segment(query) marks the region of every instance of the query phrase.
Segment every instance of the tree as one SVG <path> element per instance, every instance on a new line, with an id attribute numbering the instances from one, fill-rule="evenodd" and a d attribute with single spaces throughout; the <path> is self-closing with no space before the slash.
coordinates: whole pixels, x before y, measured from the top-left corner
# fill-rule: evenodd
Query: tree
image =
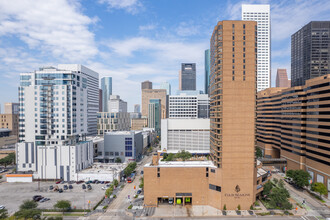
<path id="1" fill-rule="evenodd" d="M 63 212 L 66 210 L 70 209 L 71 205 L 70 201 L 66 200 L 59 200 L 54 206 L 54 208 L 62 209 L 62 213 Z"/>
<path id="2" fill-rule="evenodd" d="M 262 158 L 263 157 L 262 152 L 262 150 L 258 147 L 256 147 L 256 157 L 258 158 Z"/>
<path id="3" fill-rule="evenodd" d="M 278 186 L 281 188 L 284 188 L 284 183 L 283 179 L 280 179 L 279 184 L 278 182 Z"/>
<path id="4" fill-rule="evenodd" d="M 225 203 L 223 209 L 223 210 L 227 210 L 226 205 Z"/>
<path id="5" fill-rule="evenodd" d="M 19 210 L 22 210 L 27 209 L 25 210 L 33 209 L 37 208 L 38 204 L 38 203 L 32 200 L 24 200 L 22 204 L 21 204 L 19 208 L 21 209 Z"/>
<path id="6" fill-rule="evenodd" d="M 276 207 L 283 207 L 283 205 L 287 200 L 290 196 L 289 192 L 284 188 L 282 188 L 274 187 L 270 195 L 270 202 L 269 202 L 271 206 Z"/>
<path id="7" fill-rule="evenodd" d="M 273 187 L 273 184 L 269 181 L 264 185 L 262 195 L 263 193 L 264 197 L 269 197 L 270 194 Z"/>
<path id="8" fill-rule="evenodd" d="M 106 190 L 105 195 L 109 198 L 113 192 L 113 187 L 111 187 Z"/>
<path id="9" fill-rule="evenodd" d="M 19 219 L 40 219 L 41 211 L 36 209 L 24 209 L 20 210 L 13 215 Z"/>
<path id="10" fill-rule="evenodd" d="M 129 177 L 130 176 L 132 172 L 134 172 L 135 169 L 137 165 L 136 162 L 131 162 L 131 164 L 130 162 L 124 170 L 124 173 L 126 177 Z"/>
<path id="11" fill-rule="evenodd" d="M 169 153 L 166 158 L 165 161 L 171 161 L 175 160 L 175 155 L 173 153 Z"/>
<path id="12" fill-rule="evenodd" d="M 302 188 L 309 185 L 309 181 L 311 178 L 310 174 L 307 172 L 303 170 L 289 170 L 288 172 L 287 170 L 286 176 L 291 177 L 293 181 L 298 187 Z"/>
<path id="13" fill-rule="evenodd" d="M 15 164 L 15 153 L 9 153 L 7 156 L 1 159 L 0 160 L 0 164 L 6 167 L 6 166 L 11 164 Z"/>
<path id="14" fill-rule="evenodd" d="M 114 179 L 113 184 L 113 185 L 117 187 L 118 185 L 119 184 L 117 179 Z"/>
<path id="15" fill-rule="evenodd" d="M 237 208 L 237 210 L 241 210 L 241 208 L 240 203 Z"/>
<path id="16" fill-rule="evenodd" d="M 117 157 L 115 161 L 115 163 L 121 163 L 121 161 L 122 163 L 121 158 Z"/>
<path id="17" fill-rule="evenodd" d="M 328 191 L 326 187 L 323 183 L 317 182 L 315 183 L 313 183 L 311 187 L 311 190 L 319 193 L 320 195 L 321 198 L 323 196 L 321 195 L 325 195 L 329 192 Z"/>
<path id="18" fill-rule="evenodd" d="M 276 178 L 274 178 L 273 181 L 277 186 L 278 183 L 278 179 Z"/>
<path id="19" fill-rule="evenodd" d="M 6 219 L 8 217 L 8 213 L 7 209 L 3 208 L 5 209 L 0 210 L 0 219 Z"/>
<path id="20" fill-rule="evenodd" d="M 186 151 L 182 150 L 183 151 L 179 152 L 174 156 L 177 158 L 179 158 L 183 160 L 184 161 L 192 157 L 191 153 L 190 153 Z"/>
<path id="21" fill-rule="evenodd" d="M 144 178 L 142 176 L 140 179 L 140 183 L 139 188 L 143 189 L 144 185 Z"/>

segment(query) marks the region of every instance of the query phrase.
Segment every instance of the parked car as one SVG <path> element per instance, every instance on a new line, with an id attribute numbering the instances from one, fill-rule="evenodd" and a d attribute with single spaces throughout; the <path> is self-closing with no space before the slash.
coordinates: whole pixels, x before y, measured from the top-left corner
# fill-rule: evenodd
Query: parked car
<path id="1" fill-rule="evenodd" d="M 67 190 L 68 188 L 67 184 L 66 186 L 65 184 L 63 187 L 64 190 Z"/>
<path id="2" fill-rule="evenodd" d="M 100 181 L 100 184 L 104 184 L 104 181 Z"/>
<path id="3" fill-rule="evenodd" d="M 73 189 L 73 187 L 70 183 L 69 188 L 69 189 Z"/>
<path id="4" fill-rule="evenodd" d="M 60 193 L 64 192 L 63 191 L 63 189 L 61 188 L 57 191 Z"/>
<path id="5" fill-rule="evenodd" d="M 76 184 L 80 184 L 85 182 L 83 181 L 80 181 L 76 182 Z"/>
<path id="6" fill-rule="evenodd" d="M 41 203 L 51 200 L 48 198 L 44 198 L 39 201 Z"/>
<path id="7" fill-rule="evenodd" d="M 45 197 L 40 196 L 42 197 L 38 197 L 34 200 L 37 202 L 38 202 L 44 198 Z"/>
<path id="8" fill-rule="evenodd" d="M 63 184 L 66 182 L 64 181 L 59 182 L 62 184 Z"/>
<path id="9" fill-rule="evenodd" d="M 109 181 L 105 181 L 105 184 L 109 184 L 111 182 Z"/>
<path id="10" fill-rule="evenodd" d="M 39 198 L 43 196 L 40 195 L 35 195 L 31 198 L 35 201 Z"/>
<path id="11" fill-rule="evenodd" d="M 86 185 L 84 183 L 82 186 L 82 189 L 86 189 Z"/>
<path id="12" fill-rule="evenodd" d="M 63 181 L 57 181 L 56 184 L 59 184 Z"/>
<path id="13" fill-rule="evenodd" d="M 5 209 L 5 206 L 4 205 L 0 205 L 0 210 Z"/>
<path id="14" fill-rule="evenodd" d="M 92 188 L 92 186 L 91 185 L 87 185 L 88 190 L 91 190 Z"/>
<path id="15" fill-rule="evenodd" d="M 106 186 L 101 187 L 103 188 L 101 189 L 106 190 L 110 187 L 106 185 Z"/>
<path id="16" fill-rule="evenodd" d="M 53 190 L 55 188 L 52 186 L 53 185 L 49 186 L 49 190 Z"/>
<path id="17" fill-rule="evenodd" d="M 139 190 L 138 189 L 137 194 L 141 194 L 142 192 L 143 191 Z"/>

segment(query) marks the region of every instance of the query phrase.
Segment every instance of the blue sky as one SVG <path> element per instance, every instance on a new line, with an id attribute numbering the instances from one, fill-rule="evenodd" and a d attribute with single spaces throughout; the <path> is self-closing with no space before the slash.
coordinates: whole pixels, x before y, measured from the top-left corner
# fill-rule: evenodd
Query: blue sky
<path id="1" fill-rule="evenodd" d="M 140 82 L 147 80 L 152 81 L 156 89 L 163 80 L 171 83 L 173 94 L 178 88 L 178 71 L 182 62 L 197 62 L 197 88 L 203 90 L 204 76 L 204 50 L 209 47 L 209 41 L 213 28 L 219 20 L 241 20 L 241 3 L 261 4 L 266 3 L 271 5 L 272 43 L 271 47 L 272 83 L 273 87 L 277 68 L 287 68 L 290 74 L 290 36 L 305 24 L 312 20 L 330 20 L 330 5 L 327 0 L 314 1 L 310 0 L 254 0 L 242 1 L 208 0 L 61 0 L 45 1 L 41 0 L 0 0 L 0 104 L 7 102 L 17 102 L 17 89 L 19 82 L 19 72 L 30 72 L 42 66 L 56 65 L 60 63 L 77 63 L 82 64 L 96 71 L 102 76 L 113 76 L 113 94 L 117 94 L 128 102 L 129 110 L 133 110 L 133 105 L 141 102 Z"/>

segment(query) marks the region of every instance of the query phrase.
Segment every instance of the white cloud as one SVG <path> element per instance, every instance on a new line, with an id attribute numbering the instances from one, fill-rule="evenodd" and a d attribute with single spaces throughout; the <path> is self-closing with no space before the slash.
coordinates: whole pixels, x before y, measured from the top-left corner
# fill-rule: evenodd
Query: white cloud
<path id="1" fill-rule="evenodd" d="M 138 0 L 99 0 L 99 3 L 103 4 L 107 4 L 109 9 L 124 9 L 128 12 L 132 14 L 136 14 L 142 7 L 142 3 Z"/>
<path id="2" fill-rule="evenodd" d="M 96 55 L 98 51 L 94 41 L 94 34 L 88 30 L 88 26 L 97 21 L 82 14 L 79 10 L 80 6 L 77 2 L 62 0 L 53 1 L 35 0 L 13 0 L 9 1 L 0 1 L 0 36 L 16 36 L 28 45 L 30 49 L 35 49 L 40 51 L 41 55 L 48 57 L 51 53 L 54 57 L 64 59 L 71 62 L 78 61 L 82 62 Z"/>
<path id="3" fill-rule="evenodd" d="M 158 26 L 154 24 L 147 24 L 149 25 L 145 25 L 139 26 L 139 30 L 142 31 L 148 31 L 153 30 Z"/>
<path id="4" fill-rule="evenodd" d="M 196 35 L 200 33 L 200 27 L 197 25 L 195 25 L 191 22 L 181 22 L 177 28 L 176 29 L 176 33 L 180 36 L 184 37 L 189 36 Z"/>

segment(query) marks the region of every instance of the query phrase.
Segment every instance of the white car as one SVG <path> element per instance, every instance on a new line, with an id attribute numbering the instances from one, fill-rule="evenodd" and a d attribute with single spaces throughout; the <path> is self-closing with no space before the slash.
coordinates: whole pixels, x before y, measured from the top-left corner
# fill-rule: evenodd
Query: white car
<path id="1" fill-rule="evenodd" d="M 108 186 L 103 186 L 102 189 L 105 190 L 109 188 Z"/>
<path id="2" fill-rule="evenodd" d="M 5 209 L 5 206 L 4 205 L 0 205 L 0 210 Z"/>

